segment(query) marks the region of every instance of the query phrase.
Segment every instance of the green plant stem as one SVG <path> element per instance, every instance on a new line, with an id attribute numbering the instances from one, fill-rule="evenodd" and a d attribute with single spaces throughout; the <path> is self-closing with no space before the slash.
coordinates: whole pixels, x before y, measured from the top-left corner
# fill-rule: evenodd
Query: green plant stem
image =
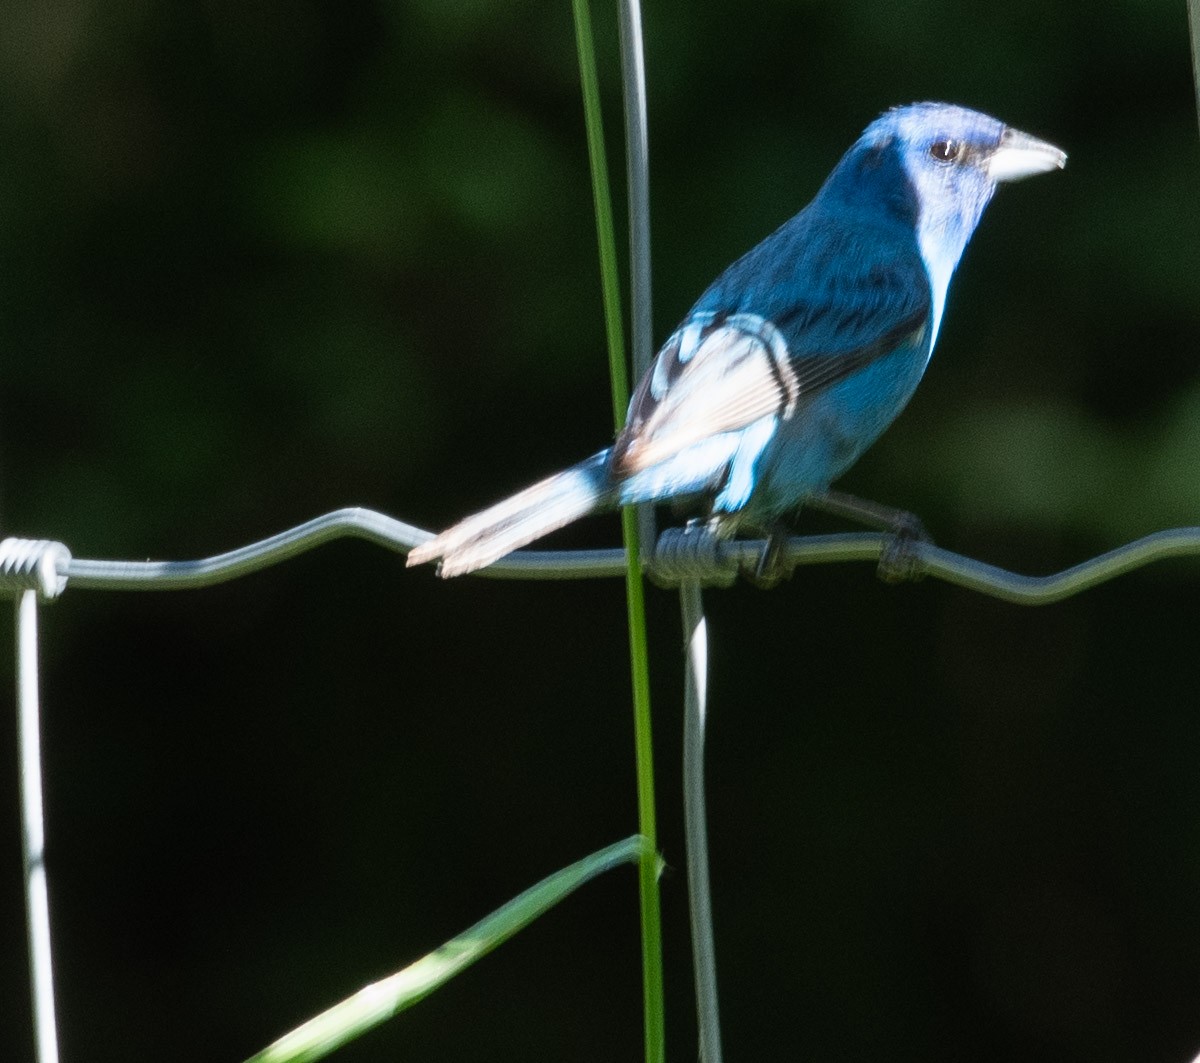
<path id="1" fill-rule="evenodd" d="M 643 856 L 639 866 L 643 967 L 645 1042 L 645 1063 L 665 1063 L 665 1035 L 660 905 L 658 887 L 659 865 L 657 843 L 648 657 L 644 600 L 644 586 L 640 569 L 639 532 L 636 510 L 628 507 L 622 511 L 622 526 L 629 564 L 626 576 L 626 588 L 633 689 L 639 831 L 652 842 L 650 854 Z"/>
<path id="2" fill-rule="evenodd" d="M 658 885 L 657 834 L 654 789 L 648 657 L 644 603 L 636 513 L 628 508 L 622 511 L 622 527 L 627 560 L 626 586 L 635 724 L 635 741 L 639 832 L 649 841 L 649 852 L 643 856 L 639 868 L 643 974 L 645 1063 L 664 1063 L 665 1043 L 661 925 Z M 617 429 L 623 423 L 629 395 L 615 239 L 592 29 L 587 0 L 573 0 L 573 5 L 597 227 L 614 419 Z"/>
<path id="3" fill-rule="evenodd" d="M 602 294 L 609 359 L 614 425 L 619 429 L 624 421 L 629 392 L 613 215 L 608 179 L 597 71 L 588 0 L 573 0 L 593 195 L 601 273 Z"/>

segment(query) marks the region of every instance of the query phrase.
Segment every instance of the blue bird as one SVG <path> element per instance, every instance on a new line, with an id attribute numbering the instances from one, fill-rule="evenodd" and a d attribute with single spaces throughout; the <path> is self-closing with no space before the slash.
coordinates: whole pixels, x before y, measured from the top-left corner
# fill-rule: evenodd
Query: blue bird
<path id="1" fill-rule="evenodd" d="M 939 331 L 950 278 L 998 183 L 1063 168 L 1067 155 L 1057 148 L 969 109 L 941 103 L 919 103 L 889 110 L 873 122 L 840 161 L 810 204 L 716 278 L 660 350 L 631 400 L 626 423 L 611 447 L 453 526 L 409 553 L 409 566 L 440 558 L 443 578 L 470 572 L 588 513 L 636 503 L 682 500 L 703 506 L 718 535 L 731 535 L 740 528 L 772 529 L 784 514 L 822 496 L 900 413 L 922 377 Z"/>

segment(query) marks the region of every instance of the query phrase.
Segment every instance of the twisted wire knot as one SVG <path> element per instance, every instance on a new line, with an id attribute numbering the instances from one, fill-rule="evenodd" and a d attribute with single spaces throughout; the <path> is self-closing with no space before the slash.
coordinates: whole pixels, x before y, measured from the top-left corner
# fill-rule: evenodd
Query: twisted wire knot
<path id="1" fill-rule="evenodd" d="M 67 568 L 71 560 L 71 553 L 64 543 L 47 540 L 35 540 L 10 537 L 0 541 L 0 592 L 12 598 L 24 590 L 36 590 L 43 601 L 53 600 L 65 589 L 67 582 Z"/>
<path id="2" fill-rule="evenodd" d="M 730 587 L 736 581 L 739 569 L 739 561 L 736 553 L 727 549 L 725 540 L 718 536 L 709 525 L 693 521 L 683 527 L 666 528 L 659 535 L 649 569 L 649 577 L 662 586 L 676 586 L 685 582 L 697 582 L 704 586 Z"/>

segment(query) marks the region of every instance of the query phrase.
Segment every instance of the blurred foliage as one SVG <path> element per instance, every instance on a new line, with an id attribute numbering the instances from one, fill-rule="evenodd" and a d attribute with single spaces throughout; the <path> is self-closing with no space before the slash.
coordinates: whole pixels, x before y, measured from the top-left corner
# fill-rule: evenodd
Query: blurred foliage
<path id="1" fill-rule="evenodd" d="M 9 0 L 0 42 L 0 516 L 8 533 L 63 539 L 78 556 L 192 557 L 232 547 L 343 504 L 368 505 L 433 528 L 594 450 L 610 436 L 598 277 L 569 5 L 564 2 Z M 339 546 L 232 587 L 181 596 L 68 595 L 47 617 L 45 641 L 50 840 L 65 1059 L 242 1058 L 309 1014 L 425 950 L 557 867 L 633 829 L 633 787 L 620 585 L 441 585 L 366 547 Z M 711 777 L 718 945 L 729 1057 L 1182 1061 L 1200 1049 L 1200 806 L 1194 563 L 1164 565 L 1045 611 L 1025 612 L 942 587 L 884 588 L 858 567 L 806 572 L 776 592 L 709 595 L 714 661 Z M 665 335 L 716 272 L 803 205 L 866 122 L 890 104 L 937 97 L 978 107 L 1069 150 L 1067 171 L 1001 191 L 964 259 L 929 375 L 910 408 L 842 486 L 919 512 L 942 545 L 1030 572 L 1047 571 L 1161 526 L 1200 523 L 1200 168 L 1184 7 L 1166 0 L 963 5 L 944 0 L 723 4 L 666 0 L 646 5 L 657 333 Z M 640 1039 L 635 886 L 613 875 L 344 1059 L 635 1058 Z M 654 596 L 664 847 L 679 867 L 677 604 Z M 15 812 L 4 842 L 4 1059 L 28 1056 Z M 666 878 L 670 1054 L 693 1057 L 682 874 Z M 595 4 L 613 160 L 621 160 L 615 11 Z M 615 542 L 611 518 L 562 532 L 561 543 Z"/>

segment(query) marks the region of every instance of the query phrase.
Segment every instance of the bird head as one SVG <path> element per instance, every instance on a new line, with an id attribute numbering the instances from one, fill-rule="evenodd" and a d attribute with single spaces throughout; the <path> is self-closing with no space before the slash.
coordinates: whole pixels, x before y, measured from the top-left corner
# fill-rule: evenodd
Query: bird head
<path id="1" fill-rule="evenodd" d="M 874 121 L 842 160 L 829 183 L 832 193 L 864 210 L 883 203 L 884 213 L 912 227 L 930 278 L 935 307 L 935 332 L 949 279 L 998 184 L 1064 167 L 1067 155 L 1056 147 L 1012 128 L 987 115 L 955 105 L 928 102 L 893 108 Z"/>
<path id="2" fill-rule="evenodd" d="M 921 227 L 944 232 L 948 239 L 959 235 L 965 245 L 998 184 L 1064 167 L 1067 155 L 1055 146 L 1014 129 L 980 112 L 944 103 L 919 103 L 889 110 L 869 126 L 855 147 L 865 154 L 895 150 L 915 193 Z"/>

